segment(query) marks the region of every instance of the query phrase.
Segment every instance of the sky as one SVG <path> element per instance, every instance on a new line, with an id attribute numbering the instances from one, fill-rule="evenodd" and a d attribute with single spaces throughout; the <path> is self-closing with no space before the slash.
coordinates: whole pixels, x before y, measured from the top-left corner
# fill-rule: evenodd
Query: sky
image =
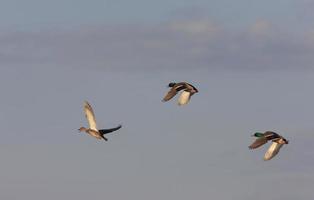
<path id="1" fill-rule="evenodd" d="M 192 198 L 225 200 L 230 199 L 248 200 L 270 198 L 274 200 L 308 200 L 314 197 L 313 187 L 314 181 L 312 142 L 314 138 L 313 112 L 314 56 L 314 1 L 304 0 L 251 1 L 247 0 L 232 1 L 220 0 L 170 1 L 80 0 L 30 1 L 4 0 L 0 2 L 0 90 L 2 94 L 0 119 L 2 131 L 0 145 L 1 170 L 0 175 L 0 199 L 23 199 L 28 200 L 51 199 L 103 199 L 158 200 L 162 199 L 187 200 Z M 253 140 L 251 133 L 273 130 L 289 140 L 276 157 L 266 163 L 262 158 L 269 144 L 253 151 L 247 148 Z M 99 141 L 76 130 L 87 125 L 82 106 L 85 99 L 93 106 L 99 127 L 110 128 L 122 123 L 122 129 L 108 136 L 109 142 Z M 166 103 L 160 102 L 167 91 L 168 82 L 188 81 L 200 90 L 185 107 L 176 106 L 176 98 Z"/>

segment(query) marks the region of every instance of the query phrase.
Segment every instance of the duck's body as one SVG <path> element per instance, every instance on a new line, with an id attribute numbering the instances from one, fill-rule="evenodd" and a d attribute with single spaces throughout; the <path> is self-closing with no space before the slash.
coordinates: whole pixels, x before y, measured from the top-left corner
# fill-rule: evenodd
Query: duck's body
<path id="1" fill-rule="evenodd" d="M 171 88 L 163 99 L 164 102 L 168 101 L 174 97 L 178 92 L 182 91 L 178 100 L 178 105 L 184 105 L 188 103 L 192 95 L 193 95 L 196 93 L 198 93 L 198 90 L 192 85 L 186 82 L 182 82 L 176 83 L 173 82 L 171 83 L 167 86 Z"/>
<path id="2" fill-rule="evenodd" d="M 274 142 L 279 143 L 288 144 L 288 141 L 284 138 L 278 134 L 274 132 L 270 131 L 266 131 L 265 133 L 260 133 L 258 132 L 253 135 L 254 136 L 258 138 L 248 147 L 251 149 L 255 149 L 265 144 L 269 141 L 272 140 Z"/>
<path id="3" fill-rule="evenodd" d="M 82 127 L 78 129 L 81 133 L 83 131 L 97 139 L 103 139 L 107 141 L 108 139 L 103 135 L 114 131 L 115 131 L 121 128 L 122 126 L 120 125 L 114 128 L 108 129 L 104 129 L 98 130 L 94 113 L 92 108 L 88 102 L 86 100 L 84 104 L 84 109 L 85 115 L 87 119 L 89 126 L 89 128 Z"/>
<path id="4" fill-rule="evenodd" d="M 284 144 L 288 144 L 289 142 L 288 140 L 276 133 L 271 131 L 268 131 L 264 133 L 260 133 L 258 132 L 253 135 L 254 136 L 258 138 L 248 147 L 251 149 L 255 149 L 265 144 L 269 141 L 271 140 L 272 142 L 271 146 L 269 148 L 265 154 L 264 156 L 264 160 L 269 160 L 273 158 L 273 157 L 277 155 L 280 149 Z"/>
<path id="5" fill-rule="evenodd" d="M 103 139 L 107 141 L 107 138 L 101 136 L 100 132 L 97 130 L 92 129 L 88 129 L 84 127 L 81 127 L 79 130 L 81 133 L 82 131 L 85 132 L 90 135 L 98 139 Z"/>

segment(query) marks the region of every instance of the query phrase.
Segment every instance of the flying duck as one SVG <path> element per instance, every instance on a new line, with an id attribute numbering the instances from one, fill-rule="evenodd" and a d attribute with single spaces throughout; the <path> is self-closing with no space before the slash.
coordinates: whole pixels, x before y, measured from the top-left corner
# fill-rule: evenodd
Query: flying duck
<path id="1" fill-rule="evenodd" d="M 267 131 L 264 133 L 256 132 L 253 136 L 257 137 L 257 139 L 248 147 L 251 149 L 255 149 L 265 144 L 269 141 L 270 141 L 271 139 L 272 143 L 267 151 L 264 156 L 264 160 L 268 160 L 272 159 L 275 155 L 277 155 L 280 149 L 284 144 L 288 144 L 289 142 L 288 140 L 276 133 L 271 131 Z"/>
<path id="2" fill-rule="evenodd" d="M 89 128 L 82 127 L 78 129 L 80 133 L 81 132 L 83 131 L 90 135 L 98 139 L 104 139 L 105 141 L 109 140 L 105 137 L 104 138 L 104 134 L 110 133 L 117 130 L 121 128 L 122 126 L 120 125 L 114 128 L 107 129 L 103 129 L 99 130 L 97 128 L 95 116 L 92 108 L 90 104 L 86 101 L 84 103 L 84 109 L 85 115 L 87 119 L 89 126 Z"/>
<path id="3" fill-rule="evenodd" d="M 184 105 L 188 103 L 190 99 L 193 94 L 198 93 L 198 90 L 192 85 L 188 83 L 184 82 L 174 83 L 176 82 L 172 82 L 168 84 L 168 88 L 169 86 L 171 88 L 163 99 L 162 101 L 164 102 L 168 101 L 173 98 L 176 94 L 182 90 L 183 90 L 179 97 L 178 101 L 178 105 Z"/>

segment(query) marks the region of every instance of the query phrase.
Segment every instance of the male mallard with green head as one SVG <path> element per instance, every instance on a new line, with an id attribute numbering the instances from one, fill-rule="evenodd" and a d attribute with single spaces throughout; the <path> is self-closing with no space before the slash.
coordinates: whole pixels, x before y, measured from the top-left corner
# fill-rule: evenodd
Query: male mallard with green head
<path id="1" fill-rule="evenodd" d="M 198 93 L 198 90 L 192 85 L 186 82 L 180 82 L 178 83 L 172 82 L 168 84 L 168 88 L 169 86 L 171 88 L 163 99 L 164 102 L 168 101 L 173 98 L 176 94 L 182 90 L 183 90 L 178 100 L 178 105 L 184 105 L 188 103 L 192 95 L 193 95 L 196 93 Z"/>
<path id="2" fill-rule="evenodd" d="M 81 133 L 83 131 L 92 136 L 98 139 L 103 139 L 107 141 L 108 140 L 105 136 L 104 138 L 104 134 L 110 133 L 117 130 L 121 128 L 122 126 L 120 125 L 114 128 L 108 129 L 104 129 L 98 130 L 97 128 L 95 116 L 92 108 L 90 104 L 86 101 L 84 103 L 84 109 L 85 115 L 87 119 L 89 126 L 89 128 L 82 127 L 78 129 Z"/>
<path id="3" fill-rule="evenodd" d="M 265 144 L 269 141 L 271 140 L 272 142 L 271 146 L 269 148 L 265 154 L 264 156 L 264 160 L 268 160 L 272 159 L 275 155 L 277 155 L 280 149 L 284 144 L 288 144 L 289 142 L 288 140 L 276 133 L 271 131 L 268 131 L 264 133 L 256 132 L 253 136 L 257 137 L 257 139 L 248 147 L 251 149 L 255 149 Z"/>

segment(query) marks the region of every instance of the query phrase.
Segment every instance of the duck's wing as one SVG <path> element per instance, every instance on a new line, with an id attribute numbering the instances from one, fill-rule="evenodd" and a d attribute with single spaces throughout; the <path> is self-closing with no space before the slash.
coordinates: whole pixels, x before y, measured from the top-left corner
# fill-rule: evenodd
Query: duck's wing
<path id="1" fill-rule="evenodd" d="M 257 138 L 249 147 L 251 149 L 255 149 L 263 145 L 268 141 L 266 137 L 259 137 L 261 138 Z"/>
<path id="2" fill-rule="evenodd" d="M 180 96 L 178 100 L 178 105 L 184 105 L 188 103 L 191 97 L 191 93 L 186 91 L 183 91 Z"/>
<path id="3" fill-rule="evenodd" d="M 168 101 L 174 97 L 178 92 L 175 87 L 172 87 L 165 96 L 162 101 L 166 102 L 167 101 Z"/>
<path id="4" fill-rule="evenodd" d="M 84 109 L 85 115 L 87 119 L 90 129 L 97 130 L 98 130 L 97 128 L 95 116 L 94 112 L 90 104 L 86 101 L 85 101 L 84 105 Z"/>
<path id="5" fill-rule="evenodd" d="M 264 156 L 264 160 L 266 161 L 271 159 L 278 154 L 278 153 L 280 149 L 283 145 L 284 144 L 279 144 L 275 142 L 271 142 L 273 143 L 271 145 L 265 154 Z"/>
<path id="6" fill-rule="evenodd" d="M 280 138 L 281 136 L 276 133 L 271 131 L 268 131 L 264 133 L 264 138 L 265 136 L 268 140 L 272 140 Z"/>
<path id="7" fill-rule="evenodd" d="M 170 89 L 163 99 L 162 101 L 168 101 L 174 97 L 178 92 L 186 88 L 186 83 L 182 82 L 183 83 L 178 83 Z"/>
<path id="8" fill-rule="evenodd" d="M 100 135 L 102 135 L 113 132 L 120 129 L 122 126 L 123 125 L 120 125 L 114 128 L 108 129 L 102 129 L 98 131 L 102 134 Z"/>

